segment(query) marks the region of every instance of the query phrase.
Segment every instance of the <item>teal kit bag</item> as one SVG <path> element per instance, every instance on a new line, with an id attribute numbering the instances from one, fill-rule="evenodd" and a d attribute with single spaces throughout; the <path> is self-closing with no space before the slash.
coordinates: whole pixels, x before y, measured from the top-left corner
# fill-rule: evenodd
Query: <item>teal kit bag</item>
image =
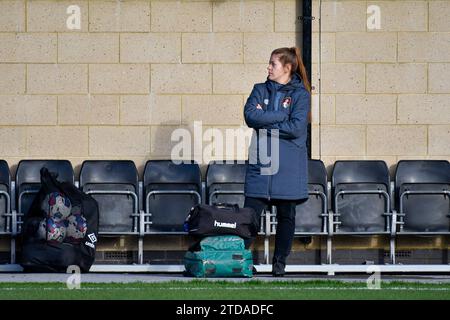
<path id="1" fill-rule="evenodd" d="M 210 277 L 253 277 L 253 258 L 250 250 L 246 250 L 243 239 L 237 236 L 231 235 L 223 235 L 221 236 L 211 236 L 203 239 L 192 247 L 186 253 L 184 258 L 185 266 L 185 275 L 190 276 L 203 278 Z"/>

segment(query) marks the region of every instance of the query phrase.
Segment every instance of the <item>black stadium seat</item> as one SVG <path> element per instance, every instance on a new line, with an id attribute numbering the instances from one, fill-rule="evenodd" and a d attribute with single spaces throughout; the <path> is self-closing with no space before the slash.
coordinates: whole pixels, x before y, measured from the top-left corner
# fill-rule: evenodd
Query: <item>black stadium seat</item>
<path id="1" fill-rule="evenodd" d="M 395 187 L 397 215 L 399 217 L 397 234 L 420 234 L 425 235 L 450 234 L 450 162 L 443 160 L 400 160 L 397 166 L 395 176 Z"/>
<path id="2" fill-rule="evenodd" d="M 21 160 L 18 165 L 16 173 L 16 196 L 17 210 L 19 219 L 28 212 L 32 202 L 40 188 L 41 183 L 40 178 L 40 172 L 41 168 L 46 167 L 49 171 L 57 174 L 57 180 L 61 182 L 67 182 L 74 183 L 74 171 L 71 163 L 67 160 Z"/>
<path id="3" fill-rule="evenodd" d="M 211 161 L 208 165 L 206 173 L 206 204 L 228 203 L 237 204 L 242 208 L 244 204 L 245 197 L 244 194 L 244 190 L 246 167 L 246 163 L 239 163 L 235 161 L 234 163 L 228 163 L 224 161 Z"/>
<path id="4" fill-rule="evenodd" d="M 201 194 L 202 190 L 200 169 L 197 163 L 186 163 L 176 164 L 170 160 L 150 160 L 145 164 L 143 186 L 144 190 L 145 216 L 151 220 L 146 222 L 146 233 L 161 233 L 184 234 L 183 223 L 191 208 L 195 205 L 201 203 Z"/>
<path id="5" fill-rule="evenodd" d="M 395 262 L 395 239 L 391 228 L 392 224 L 392 218 L 390 177 L 388 168 L 385 162 L 380 160 L 344 160 L 335 162 L 332 174 L 331 186 L 332 208 L 332 216 L 329 231 L 331 237 L 335 235 L 390 235 L 390 262 Z"/>
<path id="6" fill-rule="evenodd" d="M 333 169 L 331 185 L 332 189 L 332 207 L 334 219 L 333 224 L 335 228 L 333 233 L 364 234 L 377 234 L 390 233 L 391 208 L 390 199 L 390 180 L 389 171 L 385 162 L 376 160 L 349 160 L 347 161 L 336 161 Z"/>
<path id="7" fill-rule="evenodd" d="M 308 160 L 308 182 L 309 196 L 308 201 L 296 206 L 296 224 L 295 233 L 298 235 L 312 235 L 327 234 L 328 217 L 327 190 L 327 173 L 324 163 L 320 160 Z"/>
<path id="8" fill-rule="evenodd" d="M 139 200 L 138 196 L 139 192 L 138 173 L 134 162 L 127 160 L 88 160 L 83 162 L 80 172 L 80 188 L 85 192 L 92 195 L 97 201 L 99 206 L 99 234 L 104 235 L 116 235 L 137 234 L 139 223 Z"/>
<path id="9" fill-rule="evenodd" d="M 0 234 L 11 234 L 11 199 L 10 195 L 11 189 L 11 177 L 8 164 L 5 160 L 0 160 Z"/>
<path id="10" fill-rule="evenodd" d="M 17 217 L 16 212 L 12 210 L 11 195 L 11 176 L 8 164 L 5 160 L 0 160 L 0 236 L 6 235 L 10 237 L 11 242 L 10 251 L 10 263 L 15 263 L 15 258 L 16 254 L 15 249 L 15 238 L 17 231 Z"/>
<path id="11" fill-rule="evenodd" d="M 90 195 L 97 201 L 99 209 L 99 235 L 112 237 L 116 236 L 129 235 L 138 236 L 138 263 L 143 263 L 143 230 L 139 227 L 141 219 L 139 209 L 139 179 L 137 169 L 133 161 L 127 160 L 87 160 L 83 162 L 80 172 L 80 189 Z"/>

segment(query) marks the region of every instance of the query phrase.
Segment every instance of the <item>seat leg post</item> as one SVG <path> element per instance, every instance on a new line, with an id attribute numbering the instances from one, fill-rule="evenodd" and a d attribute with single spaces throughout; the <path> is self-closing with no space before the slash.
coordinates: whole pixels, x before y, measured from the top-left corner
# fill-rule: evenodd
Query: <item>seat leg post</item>
<path id="1" fill-rule="evenodd" d="M 12 232 L 11 239 L 11 264 L 15 264 L 16 262 L 16 236 L 18 233 L 18 218 L 17 213 L 14 209 L 12 212 L 11 223 Z"/>
<path id="2" fill-rule="evenodd" d="M 269 237 L 267 234 L 264 239 L 264 259 L 266 264 L 269 264 Z"/>
<path id="3" fill-rule="evenodd" d="M 11 240 L 11 257 L 10 255 L 11 264 L 15 264 L 16 262 L 16 241 L 14 237 L 12 237 Z"/>
<path id="4" fill-rule="evenodd" d="M 143 238 L 141 235 L 138 240 L 138 264 L 143 264 Z"/>
<path id="5" fill-rule="evenodd" d="M 332 241 L 331 236 L 328 236 L 327 239 L 327 264 L 332 264 Z"/>
<path id="6" fill-rule="evenodd" d="M 390 239 L 390 256 L 391 264 L 395 265 L 394 264 L 396 263 L 395 258 L 395 239 L 396 238 L 392 237 Z"/>
<path id="7" fill-rule="evenodd" d="M 271 217 L 270 213 L 273 211 L 266 210 L 264 211 L 265 219 L 265 226 L 264 235 L 265 233 L 264 240 L 264 259 L 266 264 L 270 264 L 270 245 L 271 225 Z"/>

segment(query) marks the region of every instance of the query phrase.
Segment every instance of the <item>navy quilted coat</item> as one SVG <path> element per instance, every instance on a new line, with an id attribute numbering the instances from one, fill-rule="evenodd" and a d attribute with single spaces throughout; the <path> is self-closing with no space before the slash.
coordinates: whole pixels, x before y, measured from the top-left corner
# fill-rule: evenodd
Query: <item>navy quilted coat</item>
<path id="1" fill-rule="evenodd" d="M 308 198 L 308 162 L 306 142 L 307 138 L 308 113 L 310 109 L 310 95 L 298 74 L 294 74 L 288 84 L 281 85 L 271 80 L 255 85 L 244 107 L 244 115 L 246 123 L 249 127 L 254 129 L 249 151 L 249 162 L 246 173 L 245 190 L 245 196 L 258 198 L 296 200 Z M 276 162 L 276 143 L 274 139 L 278 140 L 279 156 Z M 262 108 L 257 109 L 258 103 Z"/>

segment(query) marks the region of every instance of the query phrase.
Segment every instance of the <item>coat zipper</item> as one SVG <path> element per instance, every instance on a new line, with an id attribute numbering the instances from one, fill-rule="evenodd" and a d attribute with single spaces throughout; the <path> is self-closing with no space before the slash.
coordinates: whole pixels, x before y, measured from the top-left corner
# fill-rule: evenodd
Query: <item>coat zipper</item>
<path id="1" fill-rule="evenodd" d="M 268 191 L 268 199 L 270 202 L 271 196 L 272 178 L 272 174 L 271 172 L 269 176 Z M 275 93 L 271 98 L 272 102 L 272 106 L 275 106 L 274 101 L 275 103 L 276 97 L 277 92 L 275 92 Z M 282 110 L 279 108 L 279 104 L 282 99 L 279 101 L 278 102 L 278 108 L 275 110 Z M 270 151 L 272 157 L 272 147 L 270 143 Z M 272 107 L 271 110 L 274 110 L 274 107 Z M 268 104 L 267 109 L 269 109 L 269 105 Z M 272 166 L 272 163 L 271 164 Z"/>
<path id="2" fill-rule="evenodd" d="M 272 172 L 270 172 L 269 175 L 268 192 L 268 200 L 270 201 L 271 194 L 272 180 Z M 269 139 L 268 144 L 270 145 L 269 149 L 270 149 L 271 159 L 272 158 L 272 149 L 271 142 Z M 271 160 L 270 165 L 270 167 L 272 167 L 272 159 Z"/>
<path id="3" fill-rule="evenodd" d="M 270 202 L 271 195 L 272 179 L 272 175 L 271 171 L 269 175 L 268 188 L 268 199 Z M 275 104 L 277 92 L 275 90 L 275 94 L 273 94 L 271 98 L 272 106 L 271 110 L 275 110 Z M 271 156 L 272 158 L 272 154 L 271 137 L 268 136 L 268 143 Z M 271 131 L 269 128 L 268 131 Z M 272 163 L 269 164 L 272 166 Z"/>

